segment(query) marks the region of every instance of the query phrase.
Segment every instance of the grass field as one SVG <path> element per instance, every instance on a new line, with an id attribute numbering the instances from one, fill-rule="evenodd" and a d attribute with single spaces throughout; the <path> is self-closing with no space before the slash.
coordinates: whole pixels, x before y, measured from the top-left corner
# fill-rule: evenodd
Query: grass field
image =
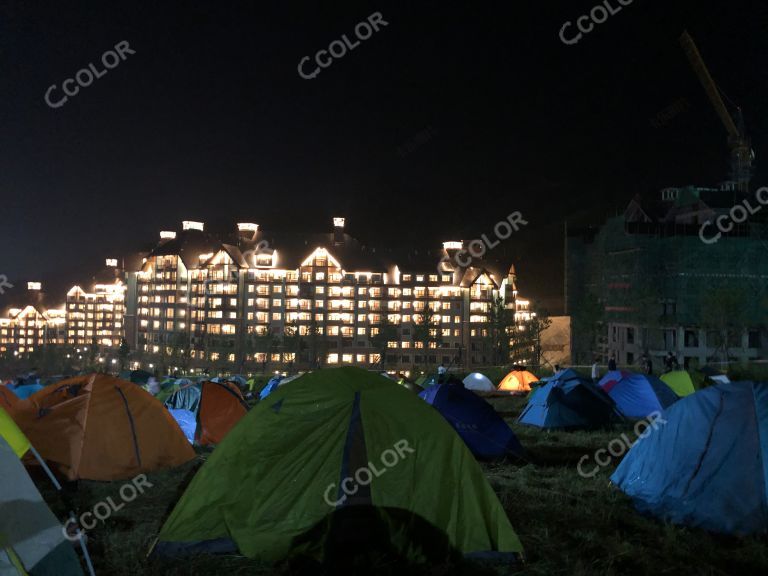
<path id="1" fill-rule="evenodd" d="M 459 565 L 434 566 L 425 574 L 480 574 L 561 575 L 688 574 L 707 575 L 768 573 L 768 540 L 764 538 L 736 538 L 717 536 L 702 531 L 670 526 L 637 514 L 624 495 L 609 486 L 608 479 L 619 460 L 604 468 L 592 478 L 583 478 L 577 471 L 577 463 L 585 454 L 590 456 L 622 433 L 634 438 L 630 427 L 598 432 L 544 432 L 514 424 L 514 418 L 526 401 L 520 398 L 501 398 L 490 400 L 507 419 L 528 451 L 529 462 L 486 464 L 484 469 L 525 548 L 527 562 L 518 566 Z M 146 555 L 163 522 L 196 469 L 210 453 L 202 450 L 197 460 L 178 469 L 149 475 L 152 488 L 89 532 L 89 546 L 97 575 L 121 575 L 243 574 L 266 575 L 323 574 L 315 567 L 299 567 L 294 564 L 271 566 L 237 556 L 198 557 L 162 562 L 147 560 Z M 60 518 L 65 518 L 68 507 L 75 505 L 81 513 L 109 496 L 116 500 L 120 483 L 83 482 L 67 487 L 66 497 L 45 489 L 44 496 Z M 406 574 L 400 566 L 382 565 L 363 570 L 360 574 Z M 48 485 L 43 478 L 36 478 L 39 487 Z"/>

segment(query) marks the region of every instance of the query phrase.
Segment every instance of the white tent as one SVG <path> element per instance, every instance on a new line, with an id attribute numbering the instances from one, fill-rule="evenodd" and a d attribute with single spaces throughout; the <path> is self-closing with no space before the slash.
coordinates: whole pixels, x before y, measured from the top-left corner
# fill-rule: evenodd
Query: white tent
<path id="1" fill-rule="evenodd" d="M 280 380 L 278 387 L 282 386 L 297 379 L 302 376 L 303 376 L 303 373 L 299 373 L 301 374 L 298 374 L 286 377 Z"/>
<path id="2" fill-rule="evenodd" d="M 61 525 L 48 507 L 30 478 L 19 459 L 6 441 L 0 435 L 0 508 L 3 512 L 0 516 L 0 574 L 28 574 L 41 573 L 68 576 L 82 575 L 82 570 L 70 542 L 64 536 Z"/>
<path id="3" fill-rule="evenodd" d="M 467 389 L 475 391 L 491 392 L 496 390 L 496 388 L 491 381 L 485 375 L 475 372 L 465 377 L 463 381 L 464 387 Z"/>

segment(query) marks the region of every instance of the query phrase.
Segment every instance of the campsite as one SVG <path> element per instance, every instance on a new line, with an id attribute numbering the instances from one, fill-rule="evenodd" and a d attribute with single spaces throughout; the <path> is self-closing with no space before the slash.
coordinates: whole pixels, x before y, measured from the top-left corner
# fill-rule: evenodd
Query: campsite
<path id="1" fill-rule="evenodd" d="M 82 376 L 42 388 L 30 399 L 11 399 L 0 415 L 0 430 L 16 480 L 25 478 L 27 500 L 37 500 L 35 486 L 47 507 L 45 527 L 65 525 L 49 558 L 55 558 L 59 574 L 80 574 L 76 556 L 95 574 L 477 574 L 647 574 L 659 572 L 702 574 L 764 573 L 767 564 L 764 470 L 753 454 L 766 452 L 759 433 L 742 415 L 751 411 L 764 423 L 768 387 L 749 383 L 714 384 L 680 397 L 643 376 L 611 371 L 598 384 L 570 369 L 531 384 L 531 392 L 503 390 L 512 376 L 491 376 L 499 385 L 494 392 L 472 390 L 474 376 L 432 375 L 411 386 L 375 372 L 348 368 L 319 370 L 292 379 L 276 377 L 251 391 L 247 380 L 167 383 L 164 404 L 136 383 L 106 375 Z M 702 457 L 700 482 L 706 503 L 675 495 L 674 485 L 686 475 L 685 445 L 706 446 L 717 464 L 724 460 L 733 468 L 721 475 Z M 5 501 L 9 514 L 0 524 L 5 540 L 6 563 L 22 562 L 26 534 L 15 539 L 9 515 L 21 513 Z M 666 481 L 663 519 L 629 497 Z M 688 441 L 691 413 L 724 438 L 724 447 L 710 447 L 711 434 L 702 429 Z M 744 495 L 736 512 L 733 499 L 720 501 L 718 493 L 731 485 Z M 647 420 L 622 418 L 619 409 L 646 412 Z M 642 477 L 650 466 L 651 481 L 619 489 L 628 480 Z M 662 432 L 674 426 L 675 443 L 666 442 Z M 26 450 L 34 448 L 46 465 L 39 466 Z M 86 542 L 87 560 L 78 544 L 78 535 Z M 49 418 L 55 433 L 40 424 Z M 676 391 L 691 392 L 678 382 Z"/>

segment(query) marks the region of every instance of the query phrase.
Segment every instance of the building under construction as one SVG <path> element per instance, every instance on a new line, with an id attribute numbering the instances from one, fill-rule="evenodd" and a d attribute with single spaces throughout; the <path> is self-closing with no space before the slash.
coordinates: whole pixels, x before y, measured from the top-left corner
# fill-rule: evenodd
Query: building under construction
<path id="1" fill-rule="evenodd" d="M 632 199 L 624 215 L 611 218 L 600 228 L 570 230 L 567 239 L 567 307 L 573 321 L 573 352 L 577 363 L 591 363 L 595 355 L 604 361 L 614 352 L 618 364 L 633 365 L 644 354 L 648 354 L 656 367 L 668 352 L 672 351 L 680 364 L 750 360 L 768 357 L 768 225 L 763 221 L 743 222 L 708 245 L 699 236 L 703 223 L 724 211 L 716 206 L 727 202 L 729 191 L 686 188 L 662 190 L 658 201 L 644 202 L 639 198 Z"/>
<path id="2" fill-rule="evenodd" d="M 569 229 L 566 235 L 566 312 L 572 316 L 574 362 L 591 364 L 595 357 L 605 362 L 612 353 L 620 365 L 635 365 L 645 353 L 658 371 L 664 357 L 671 351 L 681 366 L 711 362 L 746 361 L 768 358 L 768 189 L 750 190 L 753 154 L 739 109 L 731 116 L 691 37 L 685 32 L 679 41 L 726 130 L 731 158 L 731 178 L 718 188 L 666 188 L 651 198 L 634 197 L 622 215 L 609 218 L 601 227 Z"/>

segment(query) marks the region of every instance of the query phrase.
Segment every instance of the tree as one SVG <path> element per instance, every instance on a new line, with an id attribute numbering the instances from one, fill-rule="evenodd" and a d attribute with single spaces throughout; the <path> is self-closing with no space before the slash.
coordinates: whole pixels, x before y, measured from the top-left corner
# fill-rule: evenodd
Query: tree
<path id="1" fill-rule="evenodd" d="M 294 360 L 290 361 L 288 369 L 290 371 L 292 370 L 295 362 L 298 362 L 302 348 L 304 344 L 303 337 L 300 333 L 299 326 L 295 320 L 287 323 L 284 329 L 284 333 L 282 339 L 283 354 L 293 354 Z"/>
<path id="2" fill-rule="evenodd" d="M 532 346 L 532 365 L 536 368 L 540 367 L 542 355 L 541 338 L 543 333 L 551 326 L 552 322 L 547 312 L 542 309 L 534 308 L 535 313 L 530 320 L 526 322 L 526 330 L 529 335 Z"/>
<path id="3" fill-rule="evenodd" d="M 321 326 L 313 316 L 308 327 L 307 338 L 310 357 L 309 361 L 312 368 L 320 368 L 325 362 L 329 348 L 325 326 Z"/>
<path id="4" fill-rule="evenodd" d="M 120 372 L 124 371 L 128 362 L 131 350 L 126 339 L 122 337 L 120 345 L 117 352 L 119 361 Z"/>
<path id="5" fill-rule="evenodd" d="M 96 371 L 97 368 L 96 363 L 96 358 L 99 352 L 99 346 L 98 341 L 96 336 L 94 335 L 91 340 L 91 343 L 88 349 L 88 358 L 89 370 Z"/>
<path id="6" fill-rule="evenodd" d="M 413 336 L 414 342 L 420 343 L 425 354 L 425 364 L 427 364 L 428 352 L 432 344 L 438 345 L 442 340 L 442 336 L 439 325 L 439 317 L 426 301 L 423 311 L 419 314 L 414 314 L 414 327 Z"/>
<path id="7" fill-rule="evenodd" d="M 598 298 L 588 292 L 573 312 L 572 316 L 574 340 L 573 345 L 574 354 L 576 363 L 591 363 L 596 354 L 599 335 L 603 327 L 605 318 L 605 308 Z"/>
<path id="8" fill-rule="evenodd" d="M 736 288 L 721 288 L 713 290 L 706 291 L 701 298 L 701 309 L 702 326 L 706 329 L 715 334 L 716 339 L 715 346 L 715 359 L 719 353 L 723 361 L 728 362 L 728 342 L 740 334 L 747 321 L 745 310 L 747 306 L 746 295 L 743 290 Z"/>
<path id="9" fill-rule="evenodd" d="M 181 368 L 182 371 L 186 371 L 191 363 L 191 344 L 190 337 L 188 332 L 180 332 L 174 334 L 170 337 L 166 348 L 164 349 L 165 355 L 162 362 L 164 368 L 168 366 L 175 368 Z"/>
<path id="10" fill-rule="evenodd" d="M 514 335 L 515 326 L 514 315 L 514 311 L 507 308 L 503 299 L 499 295 L 491 302 L 489 313 L 489 318 L 488 335 L 485 340 L 492 351 L 492 362 L 496 365 L 506 364 L 510 360 L 511 348 L 511 339 Z"/>
<path id="11" fill-rule="evenodd" d="M 39 364 L 42 373 L 49 374 L 56 374 L 66 372 L 66 365 L 70 363 L 66 356 L 69 353 L 71 358 L 71 348 L 63 345 L 55 344 L 45 344 L 41 350 L 40 360 L 35 362 Z"/>
<path id="12" fill-rule="evenodd" d="M 266 369 L 269 362 L 272 352 L 276 349 L 279 344 L 279 340 L 267 329 L 262 332 L 258 332 L 251 335 L 252 347 L 255 352 L 263 354 L 263 359 L 261 365 L 261 369 L 262 373 L 266 373 Z"/>
<path id="13" fill-rule="evenodd" d="M 382 314 L 380 324 L 375 328 L 378 328 L 377 333 L 369 337 L 369 341 L 372 347 L 378 352 L 380 359 L 380 367 L 386 367 L 388 346 L 389 341 L 398 341 L 398 327 L 390 322 L 386 314 Z"/>
<path id="14" fill-rule="evenodd" d="M 640 342 L 642 348 L 646 349 L 660 346 L 660 328 L 665 325 L 676 325 L 676 319 L 672 317 L 667 317 L 662 314 L 663 310 L 661 305 L 662 297 L 660 286 L 660 279 L 647 275 L 641 277 L 635 276 L 637 287 L 631 293 L 632 301 L 625 304 L 634 310 L 632 316 L 633 320 L 641 327 Z"/>

